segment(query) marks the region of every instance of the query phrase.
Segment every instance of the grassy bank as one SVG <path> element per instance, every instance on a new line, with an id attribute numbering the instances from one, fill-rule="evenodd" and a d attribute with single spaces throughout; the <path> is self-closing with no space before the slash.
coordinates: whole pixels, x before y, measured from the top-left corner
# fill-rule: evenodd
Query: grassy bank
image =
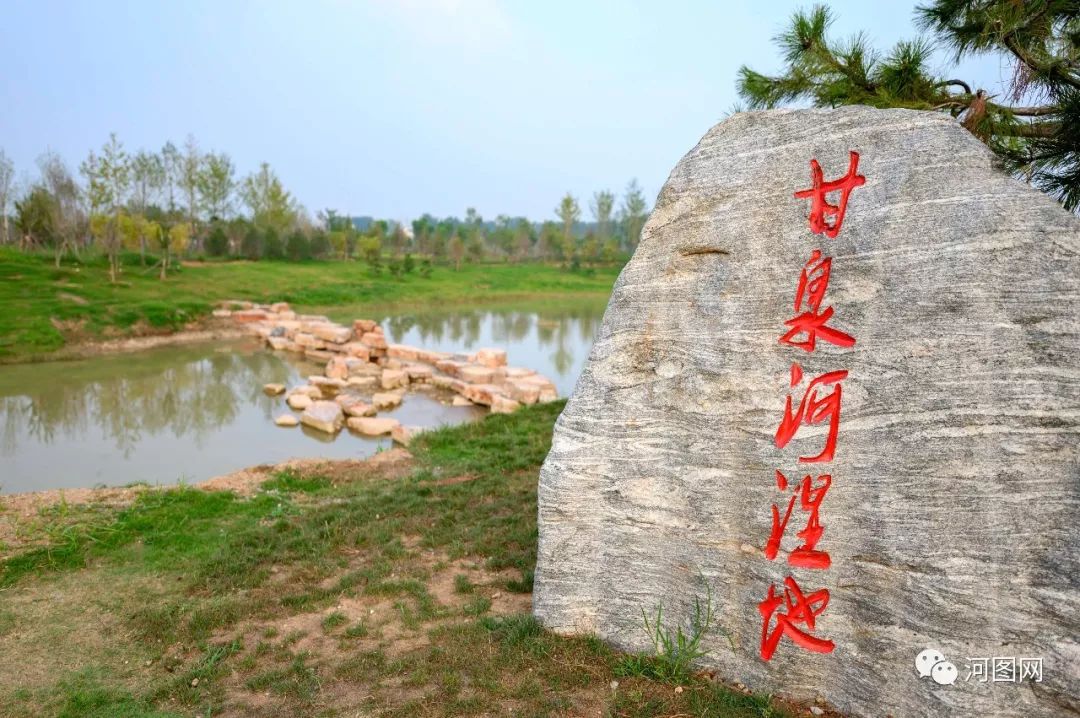
<path id="1" fill-rule="evenodd" d="M 477 264 L 463 266 L 460 271 L 436 266 L 428 279 L 415 272 L 398 279 L 385 272 L 375 276 L 362 264 L 354 262 L 224 262 L 186 265 L 163 282 L 154 273 L 139 266 L 137 256 L 127 257 L 122 281 L 111 285 L 103 259 L 93 259 L 87 264 L 66 263 L 57 270 L 48 255 L 27 255 L 13 249 L 0 248 L 0 361 L 24 360 L 58 350 L 68 344 L 97 339 L 176 330 L 209 314 L 216 300 L 235 298 L 263 301 L 289 301 L 302 311 L 354 304 L 382 311 L 397 306 L 499 301 L 515 299 L 607 295 L 619 270 L 613 267 L 573 273 L 548 265 Z"/>
<path id="2" fill-rule="evenodd" d="M 783 716 L 767 698 L 736 693 L 690 671 L 678 660 L 620 655 L 593 638 L 561 638 L 544 631 L 530 615 L 536 540 L 536 479 L 560 404 L 551 404 L 427 434 L 413 448 L 414 458 L 386 455 L 372 467 L 279 474 L 247 498 L 186 488 L 147 492 L 128 508 L 60 507 L 41 518 L 52 543 L 11 556 L 0 568 L 0 701 L 5 716 L 351 716 L 568 715 L 611 716 Z"/>

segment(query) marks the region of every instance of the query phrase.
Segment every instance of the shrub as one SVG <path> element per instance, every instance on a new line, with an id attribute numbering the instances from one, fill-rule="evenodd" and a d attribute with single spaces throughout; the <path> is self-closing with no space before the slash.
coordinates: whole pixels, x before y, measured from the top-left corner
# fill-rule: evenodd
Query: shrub
<path id="1" fill-rule="evenodd" d="M 289 235 L 285 248 L 286 256 L 292 261 L 303 261 L 311 258 L 311 244 L 307 237 L 300 231 L 295 231 Z"/>
<path id="2" fill-rule="evenodd" d="M 332 247 L 328 237 L 325 232 L 320 231 L 315 233 L 310 242 L 310 252 L 312 257 L 319 259 L 324 259 L 331 253 Z"/>
<path id="3" fill-rule="evenodd" d="M 285 258 L 285 247 L 277 232 L 272 228 L 268 228 L 265 233 L 262 244 L 263 250 L 263 254 L 266 258 L 279 260 Z"/>
<path id="4" fill-rule="evenodd" d="M 250 260 L 258 260 L 262 258 L 264 250 L 263 242 L 263 238 L 258 229 L 254 227 L 250 227 L 245 234 L 241 241 L 240 254 Z"/>
<path id="5" fill-rule="evenodd" d="M 220 224 L 216 224 L 207 237 L 205 244 L 206 253 L 210 256 L 215 257 L 226 257 L 229 253 L 229 242 L 227 234 Z"/>

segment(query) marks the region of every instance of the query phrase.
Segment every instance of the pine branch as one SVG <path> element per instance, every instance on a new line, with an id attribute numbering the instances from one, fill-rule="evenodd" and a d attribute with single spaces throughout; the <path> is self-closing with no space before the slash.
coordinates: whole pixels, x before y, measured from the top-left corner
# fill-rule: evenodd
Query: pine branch
<path id="1" fill-rule="evenodd" d="M 959 79 L 951 79 L 939 82 L 936 86 L 957 86 L 962 87 L 967 95 L 971 95 L 974 94 L 969 84 Z"/>
<path id="2" fill-rule="evenodd" d="M 1013 107 L 994 104 L 993 107 L 997 110 L 1010 113 L 1014 115 L 1036 117 L 1057 114 L 1060 112 L 1060 107 L 1052 106 Z"/>

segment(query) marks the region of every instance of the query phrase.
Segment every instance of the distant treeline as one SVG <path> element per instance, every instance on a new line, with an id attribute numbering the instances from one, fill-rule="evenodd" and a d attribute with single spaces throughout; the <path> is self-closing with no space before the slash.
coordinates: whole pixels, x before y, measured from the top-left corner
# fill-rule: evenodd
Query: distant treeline
<path id="1" fill-rule="evenodd" d="M 615 261 L 635 248 L 649 207 L 635 179 L 630 182 L 621 198 L 606 190 L 596 192 L 588 204 L 593 222 L 584 222 L 578 200 L 568 192 L 554 209 L 556 219 L 540 222 L 502 215 L 487 221 L 470 207 L 463 218 L 424 215 L 406 225 L 393 220 L 347 216 L 329 208 L 312 215 L 290 195 L 268 163 L 240 179 L 228 154 L 202 150 L 190 135 L 181 148 L 168 141 L 159 151 L 128 151 L 115 134 L 80 163 L 76 175 L 58 154 L 48 151 L 37 160 L 37 177 L 15 187 L 13 164 L 0 149 L 0 243 L 15 244 L 25 250 L 51 249 L 58 266 L 64 257 L 89 250 L 107 255 L 112 279 L 117 279 L 124 250 L 140 252 L 141 262 L 155 261 L 163 279 L 176 257 L 210 257 L 298 261 L 362 259 L 373 267 L 444 263 L 459 267 L 463 261 L 559 261 L 569 266 Z"/>

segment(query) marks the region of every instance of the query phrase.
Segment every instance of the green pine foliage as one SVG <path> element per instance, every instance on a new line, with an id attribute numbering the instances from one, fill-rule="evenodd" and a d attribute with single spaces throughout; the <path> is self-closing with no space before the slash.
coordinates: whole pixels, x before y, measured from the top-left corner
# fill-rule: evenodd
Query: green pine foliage
<path id="1" fill-rule="evenodd" d="M 916 9 L 916 22 L 933 36 L 900 42 L 886 55 L 873 49 L 863 33 L 844 41 L 827 36 L 834 17 L 826 5 L 794 13 L 787 28 L 774 39 L 785 64 L 779 75 L 765 75 L 745 66 L 739 69 L 738 92 L 751 109 L 766 109 L 784 105 L 808 103 L 824 108 L 852 104 L 947 112 L 1000 156 L 1008 169 L 1059 200 L 1071 212 L 1080 208 L 1080 3 L 1074 0 L 938 0 Z M 934 48 L 948 48 L 957 62 L 973 55 L 999 55 L 1013 66 L 1013 79 L 1003 96 L 992 94 L 961 79 L 936 75 L 930 67 Z"/>

